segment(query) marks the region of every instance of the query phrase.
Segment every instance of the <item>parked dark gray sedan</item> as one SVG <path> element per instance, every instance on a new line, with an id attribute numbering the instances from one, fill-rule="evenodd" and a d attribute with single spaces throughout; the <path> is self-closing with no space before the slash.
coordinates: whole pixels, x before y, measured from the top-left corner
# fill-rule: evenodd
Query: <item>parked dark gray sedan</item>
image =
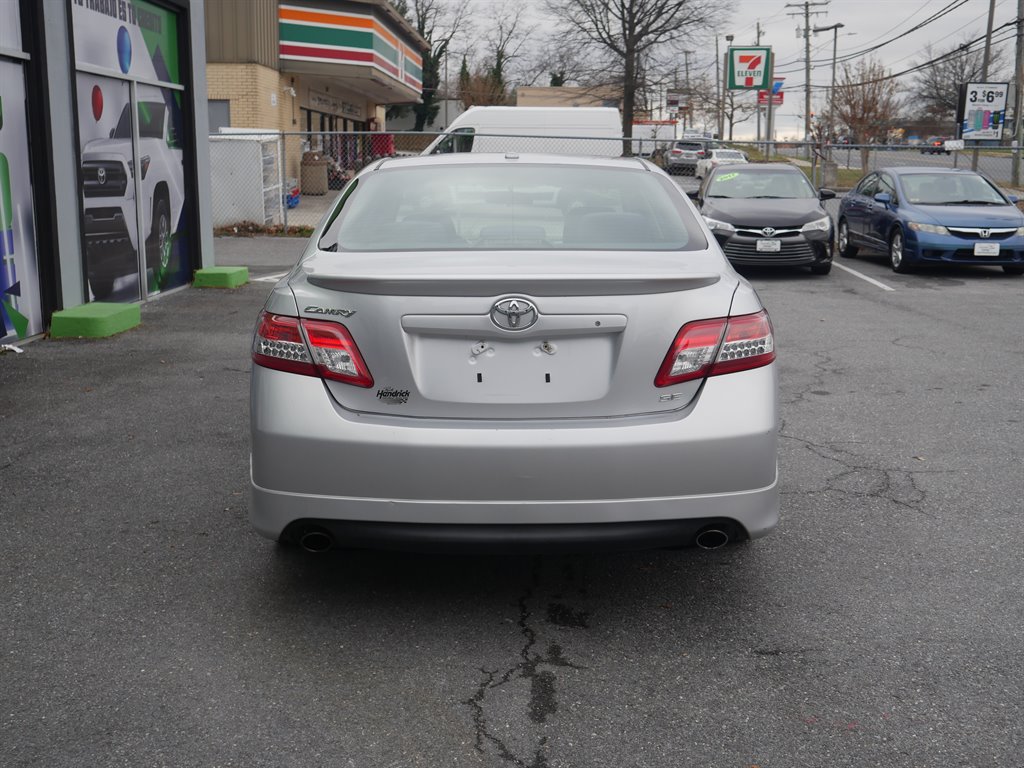
<path id="1" fill-rule="evenodd" d="M 835 192 L 824 188 L 817 192 L 800 169 L 782 163 L 728 165 L 715 169 L 696 192 L 689 193 L 697 201 L 706 224 L 710 227 L 728 259 L 735 265 L 808 266 L 813 274 L 827 275 L 831 270 L 833 250 L 833 224 L 820 202 L 835 197 Z"/>
<path id="2" fill-rule="evenodd" d="M 733 271 L 689 201 L 664 172 L 644 160 L 469 154 L 377 161 L 348 184 L 289 275 L 276 286 L 258 320 L 253 346 L 251 417 L 252 522 L 263 535 L 316 550 L 339 546 L 505 549 L 523 546 L 620 547 L 713 546 L 768 533 L 778 522 L 776 373 L 772 325 L 753 288 Z"/>

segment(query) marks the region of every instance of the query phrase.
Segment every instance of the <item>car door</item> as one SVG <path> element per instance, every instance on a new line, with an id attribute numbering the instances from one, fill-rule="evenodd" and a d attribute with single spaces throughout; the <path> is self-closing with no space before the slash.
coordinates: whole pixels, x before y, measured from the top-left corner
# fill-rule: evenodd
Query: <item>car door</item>
<path id="1" fill-rule="evenodd" d="M 854 190 L 850 193 L 847 206 L 844 215 L 847 221 L 850 237 L 861 242 L 865 239 L 866 222 L 869 211 L 869 204 L 876 188 L 878 178 L 876 173 L 871 173 L 863 179 Z"/>
<path id="2" fill-rule="evenodd" d="M 869 214 L 866 220 L 867 227 L 865 234 L 872 247 L 883 249 L 888 247 L 889 234 L 898 216 L 899 199 L 895 184 L 891 175 L 883 172 L 878 175 L 875 190 L 870 199 Z M 883 193 L 890 195 L 891 201 L 885 204 L 874 199 L 874 194 Z"/>

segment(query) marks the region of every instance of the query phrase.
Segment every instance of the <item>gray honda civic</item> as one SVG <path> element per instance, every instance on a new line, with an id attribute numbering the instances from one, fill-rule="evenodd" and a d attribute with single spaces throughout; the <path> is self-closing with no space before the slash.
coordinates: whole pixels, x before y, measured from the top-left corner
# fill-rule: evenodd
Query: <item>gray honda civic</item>
<path id="1" fill-rule="evenodd" d="M 258 319 L 252 347 L 251 408 L 251 520 L 260 534 L 316 552 L 334 547 L 485 552 L 557 549 L 597 550 L 719 546 L 768 534 L 778 521 L 776 352 L 770 319 L 751 285 L 735 273 L 691 202 L 663 171 L 642 159 L 464 153 L 376 161 L 349 182 L 314 233 L 294 269 L 275 286 Z"/>

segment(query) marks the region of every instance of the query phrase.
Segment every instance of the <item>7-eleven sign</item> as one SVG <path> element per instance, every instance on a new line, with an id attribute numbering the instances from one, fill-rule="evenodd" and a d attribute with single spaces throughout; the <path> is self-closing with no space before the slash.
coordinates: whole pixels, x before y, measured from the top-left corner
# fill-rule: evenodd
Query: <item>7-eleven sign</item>
<path id="1" fill-rule="evenodd" d="M 744 89 L 767 89 L 771 80 L 771 47 L 729 47 L 727 54 L 727 88 L 731 90 Z"/>

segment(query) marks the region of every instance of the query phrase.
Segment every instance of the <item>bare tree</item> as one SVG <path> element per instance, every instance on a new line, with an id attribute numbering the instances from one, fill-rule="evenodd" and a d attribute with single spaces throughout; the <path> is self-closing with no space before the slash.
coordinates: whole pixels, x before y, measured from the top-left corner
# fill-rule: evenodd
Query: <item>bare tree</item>
<path id="1" fill-rule="evenodd" d="M 884 141 L 893 125 L 899 121 L 899 112 L 903 104 L 897 92 L 895 81 L 888 76 L 883 65 L 875 59 L 866 60 L 861 59 L 854 67 L 844 63 L 834 92 L 834 123 L 845 125 L 860 145 Z M 868 171 L 869 148 L 861 147 L 861 170 Z"/>
<path id="2" fill-rule="evenodd" d="M 957 109 L 960 83 L 982 81 L 984 51 L 981 47 L 971 50 L 962 44 L 955 45 L 943 52 L 937 54 L 929 43 L 924 50 L 924 61 L 934 61 L 919 72 L 909 90 L 915 99 L 915 107 L 921 110 L 925 116 L 944 122 L 953 122 Z M 1004 65 L 1002 53 L 998 48 L 993 48 L 989 69 L 989 80 L 995 79 L 991 73 L 1000 71 Z"/>
<path id="3" fill-rule="evenodd" d="M 420 131 L 437 116 L 439 110 L 438 97 L 442 69 L 452 41 L 465 25 L 470 6 L 469 2 L 460 2 L 450 5 L 441 0 L 412 0 L 412 11 L 417 32 L 429 43 L 430 49 L 423 54 L 422 100 L 413 107 L 416 117 L 414 130 Z"/>
<path id="4" fill-rule="evenodd" d="M 700 117 L 703 123 L 716 126 L 719 114 L 724 115 L 728 141 L 733 139 L 735 125 L 745 122 L 755 115 L 757 110 L 756 91 L 720 89 L 709 75 L 702 75 L 692 83 L 689 98 L 692 108 L 691 114 Z"/>
<path id="5" fill-rule="evenodd" d="M 546 0 L 546 8 L 564 27 L 566 40 L 589 50 L 612 67 L 618 74 L 612 78 L 622 85 L 622 115 L 624 135 L 631 136 L 638 97 L 651 60 L 660 49 L 678 43 L 688 30 L 713 24 L 719 19 L 723 5 L 712 0 Z"/>

